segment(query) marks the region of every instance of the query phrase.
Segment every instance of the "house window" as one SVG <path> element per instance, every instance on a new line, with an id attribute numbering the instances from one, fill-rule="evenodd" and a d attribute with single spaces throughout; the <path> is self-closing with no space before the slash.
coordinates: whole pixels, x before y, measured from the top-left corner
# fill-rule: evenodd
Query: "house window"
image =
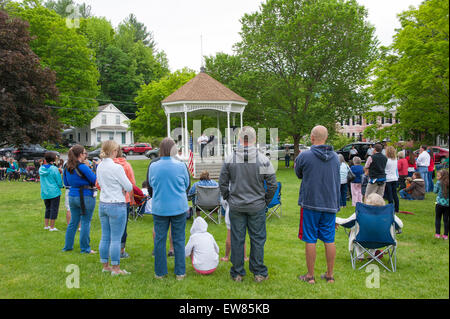
<path id="1" fill-rule="evenodd" d="M 385 117 L 381 117 L 381 124 L 385 124 Z"/>
<path id="2" fill-rule="evenodd" d="M 88 132 L 85 133 L 85 139 L 87 143 L 88 141 Z"/>
<path id="3" fill-rule="evenodd" d="M 106 124 L 106 114 L 102 114 L 102 121 L 101 119 L 102 123 L 102 124 Z"/>
<path id="4" fill-rule="evenodd" d="M 97 132 L 97 142 L 101 142 L 101 132 Z"/>
<path id="5" fill-rule="evenodd" d="M 109 132 L 109 140 L 114 140 L 114 132 Z"/>
<path id="6" fill-rule="evenodd" d="M 78 133 L 78 142 L 81 142 L 81 135 L 82 134 Z"/>
<path id="7" fill-rule="evenodd" d="M 122 135 L 122 139 L 121 143 L 124 144 L 126 144 L 126 134 L 127 133 L 123 132 L 120 134 Z"/>
<path id="8" fill-rule="evenodd" d="M 120 124 L 120 115 L 116 115 L 116 124 Z"/>

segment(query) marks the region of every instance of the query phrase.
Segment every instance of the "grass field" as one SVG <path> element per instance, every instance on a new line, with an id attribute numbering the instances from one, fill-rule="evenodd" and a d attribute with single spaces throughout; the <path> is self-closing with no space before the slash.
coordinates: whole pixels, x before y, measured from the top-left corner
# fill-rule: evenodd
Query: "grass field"
<path id="1" fill-rule="evenodd" d="M 282 196 L 283 218 L 272 217 L 267 222 L 267 241 L 265 247 L 265 263 L 269 270 L 270 280 L 256 284 L 246 262 L 247 275 L 242 283 L 233 282 L 229 276 L 230 263 L 221 262 L 216 272 L 209 276 L 197 275 L 187 259 L 187 278 L 178 282 L 173 274 L 174 258 L 168 258 L 169 277 L 163 280 L 154 279 L 154 268 L 152 232 L 153 222 L 152 217 L 147 215 L 143 219 L 129 222 L 127 248 L 130 258 L 122 260 L 121 267 L 131 272 L 131 276 L 114 277 L 102 272 L 98 253 L 94 255 L 79 254 L 78 234 L 72 252 L 62 252 L 66 227 L 64 202 L 63 197 L 56 226 L 60 231 L 52 232 L 44 230 L 44 204 L 40 197 L 40 185 L 36 183 L 0 181 L 0 298 L 87 299 L 93 298 L 206 299 L 272 299 L 403 299 L 407 298 L 436 299 L 449 299 L 449 241 L 434 239 L 434 194 L 427 194 L 425 201 L 400 201 L 400 210 L 412 211 L 414 215 L 398 214 L 404 224 L 403 233 L 398 235 L 397 272 L 393 273 L 380 269 L 380 288 L 366 288 L 366 281 L 372 273 L 352 269 L 349 256 L 347 238 L 342 228 L 337 231 L 336 238 L 337 253 L 334 284 L 327 284 L 317 278 L 326 268 L 323 244 L 319 243 L 316 264 L 316 286 L 298 281 L 297 276 L 306 273 L 304 243 L 297 238 L 299 222 L 298 192 L 300 183 L 292 169 L 284 169 L 280 161 L 277 177 L 283 184 Z M 221 258 L 225 252 L 226 224 L 214 225 L 210 223 L 208 229 L 214 236 L 220 248 Z M 91 247 L 97 251 L 101 234 L 97 206 L 91 226 Z M 68 289 L 66 281 L 72 272 L 65 272 L 68 265 L 76 265 L 80 272 L 79 288 Z M 139 185 L 144 180 L 148 161 L 131 161 Z M 350 204 L 337 215 L 348 218 L 353 212 Z M 192 220 L 188 220 L 185 234 L 188 239 Z"/>

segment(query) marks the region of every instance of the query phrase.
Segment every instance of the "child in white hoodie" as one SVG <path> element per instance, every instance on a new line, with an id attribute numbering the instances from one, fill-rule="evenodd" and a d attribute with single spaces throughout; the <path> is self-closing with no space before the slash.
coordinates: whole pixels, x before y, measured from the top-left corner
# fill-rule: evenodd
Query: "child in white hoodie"
<path id="1" fill-rule="evenodd" d="M 196 217 L 190 231 L 191 235 L 185 249 L 185 257 L 191 257 L 192 264 L 196 272 L 205 275 L 213 273 L 217 268 L 219 261 L 219 248 L 213 236 L 207 232 L 208 223 L 201 217 Z"/>

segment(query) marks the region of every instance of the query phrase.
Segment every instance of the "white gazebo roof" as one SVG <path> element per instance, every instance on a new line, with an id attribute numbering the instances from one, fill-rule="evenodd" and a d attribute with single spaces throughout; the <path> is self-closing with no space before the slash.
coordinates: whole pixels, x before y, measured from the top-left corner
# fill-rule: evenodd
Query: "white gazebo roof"
<path id="1" fill-rule="evenodd" d="M 166 114 L 178 113 L 182 113 L 186 112 L 191 113 L 211 115 L 219 112 L 242 113 L 248 102 L 243 98 L 204 72 L 200 73 L 176 91 L 163 100 L 161 104 Z"/>

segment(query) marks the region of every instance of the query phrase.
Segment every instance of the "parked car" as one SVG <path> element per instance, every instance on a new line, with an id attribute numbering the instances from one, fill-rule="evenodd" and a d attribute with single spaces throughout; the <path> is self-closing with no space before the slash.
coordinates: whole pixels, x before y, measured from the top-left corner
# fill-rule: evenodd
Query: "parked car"
<path id="1" fill-rule="evenodd" d="M 266 150 L 266 156 L 271 157 L 271 155 L 279 160 L 284 160 L 285 158 L 285 153 L 286 147 L 289 147 L 289 151 L 291 159 L 292 160 L 294 160 L 295 153 L 294 150 L 294 144 L 285 144 L 283 145 L 279 145 L 277 149 L 275 150 L 270 147 L 269 146 Z M 302 144 L 299 144 L 299 151 L 302 152 L 302 151 L 310 149 L 311 148 Z"/>
<path id="2" fill-rule="evenodd" d="M 42 147 L 38 144 L 32 144 L 28 145 L 23 145 L 19 147 L 15 150 L 13 151 L 13 155 L 15 159 L 20 161 L 23 160 L 38 160 L 44 158 L 45 153 L 47 152 L 51 152 L 55 153 L 59 158 L 60 154 L 60 153 L 56 151 L 50 151 Z"/>
<path id="3" fill-rule="evenodd" d="M 71 148 L 69 147 L 71 147 L 77 144 L 77 142 L 73 140 L 67 139 L 65 139 L 62 143 L 63 146 Z"/>
<path id="4" fill-rule="evenodd" d="M 150 150 L 145 153 L 145 156 L 151 159 L 153 159 L 159 157 L 159 148 L 155 148 L 155 149 Z"/>
<path id="5" fill-rule="evenodd" d="M 101 148 L 98 148 L 92 151 L 88 152 L 88 160 L 93 160 L 95 158 L 100 158 L 100 156 Z"/>
<path id="6" fill-rule="evenodd" d="M 354 146 L 358 153 L 356 156 L 360 157 L 363 161 L 371 144 L 372 146 L 376 143 L 368 142 L 356 142 L 347 145 L 336 151 L 336 153 L 341 154 L 343 155 L 345 160 L 348 161 L 350 160 L 350 151 L 352 147 L 353 146 Z"/>
<path id="7" fill-rule="evenodd" d="M 1 148 L 0 149 L 0 156 L 4 156 L 8 157 L 8 158 L 12 156 L 14 151 L 16 150 L 16 148 L 12 146 L 6 146 Z"/>
<path id="8" fill-rule="evenodd" d="M 151 144 L 147 143 L 136 143 L 128 146 L 124 146 L 122 149 L 122 151 L 123 153 L 128 155 L 139 154 L 144 154 L 148 151 L 153 149 L 152 148 Z"/>

